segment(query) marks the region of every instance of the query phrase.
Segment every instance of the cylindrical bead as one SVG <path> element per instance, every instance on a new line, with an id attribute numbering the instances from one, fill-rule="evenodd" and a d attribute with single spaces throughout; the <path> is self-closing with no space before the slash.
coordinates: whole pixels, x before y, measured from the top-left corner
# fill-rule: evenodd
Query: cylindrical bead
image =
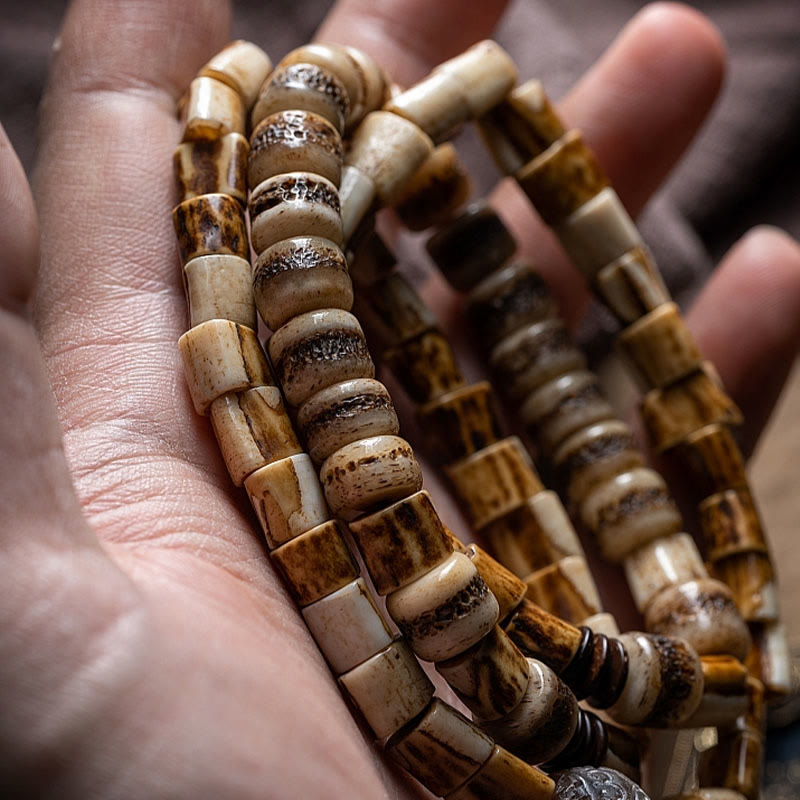
<path id="1" fill-rule="evenodd" d="M 502 564 L 477 545 L 472 544 L 462 550 L 473 563 L 490 590 L 497 600 L 499 608 L 499 619 L 501 623 L 519 606 L 527 592 L 527 586 L 523 580 L 519 578 Z"/>
<path id="2" fill-rule="evenodd" d="M 747 488 L 748 484 L 744 459 L 741 451 L 729 427 L 724 425 L 712 424 L 699 429 L 685 438 L 676 450 L 676 455 L 680 460 L 681 465 L 689 470 L 691 484 L 697 487 L 698 494 L 703 497 L 729 489 Z"/>
<path id="3" fill-rule="evenodd" d="M 378 594 L 386 595 L 414 581 L 445 560 L 454 550 L 427 491 L 420 491 L 394 504 L 350 524 L 350 528 L 361 552 Z"/>
<path id="4" fill-rule="evenodd" d="M 448 659 L 462 652 L 482 638 L 497 623 L 499 610 L 497 602 L 469 558 L 461 553 L 453 553 L 446 560 L 418 579 L 388 596 L 387 610 L 408 640 L 415 653 L 424 660 L 437 661 Z"/>
<path id="5" fill-rule="evenodd" d="M 247 139 L 239 133 L 230 133 L 218 139 L 193 141 L 180 144 L 174 152 L 173 159 L 174 174 L 180 202 L 204 194 L 220 193 L 232 196 L 243 205 L 247 202 L 247 161 L 249 146 Z"/>
<path id="6" fill-rule="evenodd" d="M 737 718 L 743 716 L 747 710 L 748 699 L 746 691 L 747 669 L 739 660 L 731 656 L 710 655 L 701 657 L 704 680 L 704 692 L 702 701 L 689 721 L 692 727 L 702 727 L 711 726 L 723 728 L 731 727 Z"/>
<path id="7" fill-rule="evenodd" d="M 267 464 L 303 452 L 284 406 L 280 390 L 274 386 L 263 386 L 240 392 L 231 392 L 220 397 L 212 403 L 210 411 L 211 420 L 220 450 L 234 484 L 239 487 L 248 475 Z"/>
<path id="8" fill-rule="evenodd" d="M 245 133 L 245 110 L 243 98 L 237 91 L 221 81 L 211 77 L 200 76 L 196 78 L 190 83 L 183 109 L 184 132 L 183 141 L 192 141 L 208 139 L 217 139 L 229 133 Z"/>
<path id="9" fill-rule="evenodd" d="M 766 623 L 752 623 L 748 626 L 752 637 L 753 645 L 748 654 L 747 665 L 750 673 L 759 676 L 771 698 L 785 696 L 792 692 L 794 687 L 792 657 L 789 650 L 785 626 L 780 622 L 768 622 Z"/>
<path id="10" fill-rule="evenodd" d="M 251 288 L 251 268 L 248 260 L 232 255 L 207 255 L 194 258 L 185 265 L 184 273 L 190 320 L 190 327 L 212 319 L 226 319 L 255 330 L 257 326 L 257 316 Z"/>
<path id="11" fill-rule="evenodd" d="M 200 414 L 206 414 L 214 400 L 229 392 L 242 390 L 273 383 L 267 362 L 255 332 L 251 329 L 227 320 L 213 319 L 191 328 L 180 338 L 178 343 L 188 387 L 196 411 Z"/>
<path id="12" fill-rule="evenodd" d="M 779 619 L 779 608 L 774 570 L 769 557 L 766 553 L 753 551 L 734 553 L 712 563 L 712 573 L 729 587 L 743 618 L 749 622 L 771 622 Z"/>
<path id="13" fill-rule="evenodd" d="M 343 233 L 343 237 L 346 242 L 350 240 L 370 211 L 376 198 L 376 186 L 373 180 L 360 170 L 352 166 L 345 166 L 342 171 L 341 182 L 339 189 Z"/>
<path id="14" fill-rule="evenodd" d="M 713 562 L 730 555 L 741 552 L 750 551 L 768 553 L 768 548 L 760 518 L 751 494 L 745 487 L 712 495 L 701 502 L 699 507 L 701 524 L 708 559 Z"/>
<path id="15" fill-rule="evenodd" d="M 268 546 L 272 549 L 329 519 L 330 514 L 326 505 L 315 469 L 309 457 L 303 453 L 268 464 L 253 473 L 243 482 L 264 531 Z"/>
<path id="16" fill-rule="evenodd" d="M 260 87 L 272 69 L 272 63 L 268 56 L 261 48 L 250 42 L 238 39 L 227 46 L 208 61 L 200 71 L 200 75 L 215 78 L 226 83 L 237 91 L 242 97 L 246 109 L 252 108 Z"/>
<path id="17" fill-rule="evenodd" d="M 336 514 L 349 521 L 363 513 L 368 513 L 412 494 L 422 488 L 422 473 L 409 444 L 399 436 L 370 436 L 342 447 L 329 456 L 320 468 L 320 478 L 329 504 Z"/>
<path id="18" fill-rule="evenodd" d="M 208 255 L 228 254 L 248 259 L 249 251 L 244 212 L 242 206 L 229 195 L 216 193 L 197 196 L 181 202 L 173 211 L 173 222 L 178 242 L 182 265 L 197 257 Z"/>
<path id="19" fill-rule="evenodd" d="M 581 623 L 588 617 L 602 611 L 602 605 L 592 576 L 583 555 L 567 557 L 526 577 L 528 588 L 527 598 L 565 620 L 574 624 Z"/>
<path id="20" fill-rule="evenodd" d="M 293 318 L 275 331 L 268 343 L 269 354 L 288 403 L 297 407 L 315 393 L 329 386 L 349 379 L 374 377 L 374 368 L 361 327 L 353 314 L 337 309 L 323 309 L 302 314 Z"/>

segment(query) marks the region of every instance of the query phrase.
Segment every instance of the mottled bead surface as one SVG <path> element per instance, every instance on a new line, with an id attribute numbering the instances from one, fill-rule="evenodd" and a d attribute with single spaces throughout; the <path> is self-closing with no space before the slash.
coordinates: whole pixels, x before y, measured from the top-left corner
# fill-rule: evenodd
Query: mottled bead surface
<path id="1" fill-rule="evenodd" d="M 689 471 L 692 484 L 696 486 L 699 496 L 706 496 L 729 489 L 747 488 L 748 483 L 745 462 L 738 444 L 730 428 L 726 425 L 712 424 L 703 427 L 686 437 L 682 444 L 676 449 L 676 454 Z"/>
<path id="2" fill-rule="evenodd" d="M 499 619 L 502 624 L 508 615 L 515 610 L 526 595 L 527 589 L 526 583 L 498 561 L 477 545 L 472 544 L 462 550 L 468 556 L 497 600 L 499 608 Z"/>
<path id="3" fill-rule="evenodd" d="M 225 194 L 216 193 L 197 196 L 181 202 L 173 211 L 173 223 L 183 264 L 199 256 L 223 254 L 234 255 L 249 260 L 249 250 L 244 211 L 240 204 L 233 198 Z"/>
<path id="4" fill-rule="evenodd" d="M 526 577 L 528 588 L 528 599 L 565 620 L 574 624 L 580 624 L 588 617 L 602 611 L 602 605 L 590 570 L 584 557 L 580 555 L 567 557 Z"/>
<path id="5" fill-rule="evenodd" d="M 247 139 L 239 133 L 231 133 L 218 139 L 184 142 L 177 147 L 173 156 L 173 165 L 179 200 L 181 201 L 204 194 L 219 193 L 230 195 L 244 205 L 247 200 L 247 161 L 249 146 Z"/>
<path id="6" fill-rule="evenodd" d="M 650 800 L 647 794 L 636 784 L 620 772 L 604 767 L 575 767 L 554 775 L 555 783 L 554 800 Z"/>

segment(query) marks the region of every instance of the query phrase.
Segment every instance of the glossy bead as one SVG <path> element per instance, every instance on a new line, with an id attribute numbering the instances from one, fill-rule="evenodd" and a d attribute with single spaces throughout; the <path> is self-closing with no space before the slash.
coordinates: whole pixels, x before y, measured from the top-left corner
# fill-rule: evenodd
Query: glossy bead
<path id="1" fill-rule="evenodd" d="M 747 712 L 748 699 L 746 691 L 747 669 L 739 660 L 731 656 L 708 655 L 701 658 L 704 680 L 704 691 L 702 701 L 688 723 L 693 727 L 702 727 L 711 726 L 725 728 L 732 727 L 737 719 Z"/>
<path id="2" fill-rule="evenodd" d="M 328 308 L 350 311 L 353 301 L 353 291 L 344 254 L 334 242 L 317 236 L 298 236 L 278 242 L 260 254 L 252 270 L 252 290 L 258 310 L 268 327 L 275 331 L 294 317 L 310 312 Z"/>
<path id="3" fill-rule="evenodd" d="M 498 604 L 468 557 L 460 553 L 454 553 L 439 565 L 415 581 L 389 595 L 387 599 L 387 610 L 408 640 L 415 653 L 423 660 L 438 661 L 450 658 L 462 652 L 486 635 L 498 620 Z"/>
<path id="4" fill-rule="evenodd" d="M 247 200 L 247 161 L 249 146 L 247 139 L 239 133 L 230 133 L 218 139 L 184 142 L 177 147 L 173 155 L 174 174 L 180 202 L 205 194 L 221 193 L 231 196 L 244 205 Z"/>
<path id="5" fill-rule="evenodd" d="M 349 241 L 372 207 L 376 197 L 376 184 L 370 177 L 360 170 L 353 166 L 345 166 L 342 171 L 341 182 L 339 190 L 343 235 L 345 241 Z"/>
<path id="6" fill-rule="evenodd" d="M 572 767 L 555 775 L 555 792 L 552 800 L 604 800 L 612 798 L 616 800 L 649 800 L 648 795 L 632 780 L 616 770 L 605 767 L 584 767 Z"/>
<path id="7" fill-rule="evenodd" d="M 242 96 L 227 84 L 213 78 L 200 76 L 191 81 L 183 108 L 184 135 L 182 141 L 213 140 L 230 133 L 245 134 L 245 110 Z"/>
<path id="8" fill-rule="evenodd" d="M 248 475 L 265 465 L 289 456 L 300 454 L 302 450 L 284 406 L 280 390 L 273 386 L 263 386 L 240 392 L 231 392 L 220 397 L 212 403 L 210 411 L 211 420 L 220 450 L 234 484 L 239 487 Z"/>
<path id="9" fill-rule="evenodd" d="M 251 329 L 227 320 L 213 319 L 192 328 L 181 336 L 178 343 L 187 384 L 195 409 L 200 414 L 207 414 L 212 403 L 224 394 L 273 383 L 268 365 L 255 332 Z"/>
<path id="10" fill-rule="evenodd" d="M 208 61 L 200 71 L 199 75 L 211 77 L 226 83 L 237 91 L 242 97 L 246 109 L 252 107 L 260 87 L 273 67 L 267 54 L 253 43 L 238 39 L 227 46 Z"/>
<path id="11" fill-rule="evenodd" d="M 212 319 L 226 319 L 255 330 L 257 326 L 256 308 L 253 299 L 251 285 L 251 268 L 248 260 L 232 255 L 207 255 L 194 258 L 184 266 L 184 275 L 191 327 Z"/>
<path id="12" fill-rule="evenodd" d="M 330 514 L 326 505 L 313 464 L 306 454 L 298 454 L 269 464 L 252 473 L 244 482 L 245 487 L 265 535 L 268 546 L 272 549 L 329 519 Z"/>
<path id="13" fill-rule="evenodd" d="M 602 605 L 592 576 L 583 555 L 567 557 L 526 577 L 528 588 L 528 599 L 565 620 L 574 623 L 582 623 L 585 618 L 602 611 Z"/>
<path id="14" fill-rule="evenodd" d="M 501 623 L 519 606 L 527 592 L 527 585 L 502 564 L 493 558 L 479 546 L 472 544 L 462 550 L 471 560 L 497 601 L 499 608 L 499 619 Z"/>
<path id="15" fill-rule="evenodd" d="M 320 478 L 328 502 L 336 515 L 349 520 L 401 499 L 421 489 L 422 483 L 422 473 L 410 446 L 404 439 L 394 436 L 375 436 L 356 441 L 341 448 L 328 457 L 320 469 Z"/>
<path id="16" fill-rule="evenodd" d="M 767 622 L 765 623 L 751 623 L 749 627 L 752 635 L 753 645 L 748 655 L 747 663 L 751 673 L 758 676 L 762 681 L 770 697 L 779 697 L 788 695 L 794 689 L 792 659 L 788 643 L 785 626 L 779 622 Z"/>
<path id="17" fill-rule="evenodd" d="M 744 619 L 749 622 L 770 622 L 779 620 L 779 608 L 774 570 L 769 557 L 766 553 L 754 551 L 746 551 L 731 554 L 712 563 L 712 574 L 728 586 Z"/>
<path id="18" fill-rule="evenodd" d="M 240 204 L 230 196 L 223 194 L 207 194 L 188 199 L 179 204 L 173 211 L 173 222 L 178 242 L 182 265 L 199 256 L 228 254 L 249 259 L 249 251 L 244 212 Z"/>
<path id="19" fill-rule="evenodd" d="M 714 494 L 701 502 L 699 508 L 707 556 L 713 562 L 738 552 L 753 551 L 767 553 L 768 549 L 762 524 L 751 494 L 745 487 Z"/>

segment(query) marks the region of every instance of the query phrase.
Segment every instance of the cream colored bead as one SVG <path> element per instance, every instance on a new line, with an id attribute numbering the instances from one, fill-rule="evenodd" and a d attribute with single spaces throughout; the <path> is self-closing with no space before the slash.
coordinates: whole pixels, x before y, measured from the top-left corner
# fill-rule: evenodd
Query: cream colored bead
<path id="1" fill-rule="evenodd" d="M 580 370 L 566 373 L 546 383 L 527 397 L 520 409 L 520 417 L 544 452 L 552 453 L 564 440 L 581 430 L 600 422 L 614 419 L 616 415 L 599 386 L 596 375 L 588 371 Z"/>
<path id="2" fill-rule="evenodd" d="M 753 648 L 756 657 L 758 673 L 768 690 L 777 695 L 788 695 L 793 689 L 793 662 L 788 643 L 785 626 L 779 622 L 770 622 L 754 627 Z"/>
<path id="3" fill-rule="evenodd" d="M 189 261 L 184 268 L 185 282 L 189 307 L 190 323 L 192 327 L 212 319 L 226 319 L 255 330 L 257 325 L 256 309 L 253 301 L 251 285 L 251 268 L 248 261 L 237 256 L 224 254 L 200 256 Z"/>
<path id="4" fill-rule="evenodd" d="M 523 698 L 513 711 L 501 719 L 484 723 L 481 727 L 500 744 L 517 754 L 526 761 L 540 763 L 558 755 L 574 734 L 578 716 L 578 706 L 574 695 L 550 669 L 537 660 L 528 658 L 529 680 Z"/>
<path id="5" fill-rule="evenodd" d="M 196 411 L 200 414 L 206 414 L 214 400 L 226 393 L 273 383 L 269 368 L 255 332 L 251 329 L 227 320 L 216 319 L 204 322 L 190 329 L 178 341 L 188 387 Z"/>
<path id="6" fill-rule="evenodd" d="M 399 424 L 392 400 L 383 384 L 373 379 L 363 378 L 337 383 L 311 396 L 298 410 L 297 425 L 307 444 L 307 451 L 315 463 L 320 464 L 338 449 L 359 439 L 383 435 L 397 435 Z"/>
<path id="7" fill-rule="evenodd" d="M 251 125 L 254 129 L 261 120 L 277 112 L 296 109 L 312 112 L 326 118 L 342 134 L 349 110 L 349 97 L 346 89 L 335 74 L 317 65 L 308 63 L 280 64 L 262 88 L 254 105 L 251 117 Z"/>
<path id="8" fill-rule="evenodd" d="M 585 526 L 595 535 L 606 558 L 618 563 L 635 549 L 650 541 L 679 531 L 682 526 L 682 520 L 662 478 L 654 471 L 647 468 L 637 468 L 619 475 L 595 487 L 580 505 L 580 516 Z"/>
<path id="9" fill-rule="evenodd" d="M 338 309 L 324 309 L 301 314 L 293 318 L 275 331 L 268 343 L 269 354 L 288 403 L 297 407 L 316 392 L 336 383 L 355 378 L 373 378 L 374 368 L 361 327 L 353 315 Z"/>
<path id="10" fill-rule="evenodd" d="M 461 553 L 453 553 L 450 557 L 426 574 L 387 597 L 387 610 L 407 638 L 415 653 L 424 660 L 438 661 L 450 658 L 462 652 L 479 640 L 495 625 L 498 619 L 498 604 L 468 557 Z"/>
<path id="11" fill-rule="evenodd" d="M 251 241 L 254 251 L 259 254 L 274 244 L 291 237 L 310 235 L 326 238 L 339 247 L 343 242 L 339 197 L 336 187 L 323 177 L 307 172 L 293 172 L 277 175 L 264 181 L 252 190 L 249 203 L 251 226 Z"/>
<path id="12" fill-rule="evenodd" d="M 511 58 L 501 47 L 491 40 L 484 40 L 474 45 L 461 54 L 439 65 L 435 71 L 445 73 L 454 78 L 461 87 L 466 102 L 473 117 L 480 117 L 505 98 L 516 82 L 517 78 L 516 68 Z"/>
<path id="13" fill-rule="evenodd" d="M 193 197 L 180 203 L 173 211 L 173 225 L 176 233 L 182 265 L 199 256 L 229 254 L 248 259 L 249 251 L 244 209 L 237 201 L 228 195 L 217 193 Z"/>
<path id="14" fill-rule="evenodd" d="M 185 125 L 183 142 L 207 139 L 217 139 L 229 133 L 245 133 L 245 108 L 241 95 L 225 83 L 210 77 L 197 77 L 190 84 L 186 101 L 183 110 L 183 120 Z"/>
<path id="15" fill-rule="evenodd" d="M 376 606 L 363 579 L 358 578 L 340 589 L 302 609 L 302 615 L 316 642 L 336 675 L 346 672 L 390 645 L 392 641 L 392 635 Z"/>
<path id="16" fill-rule="evenodd" d="M 479 728 L 450 706 L 435 698 L 425 714 L 387 743 L 386 750 L 389 756 L 437 796 L 445 795 L 460 785 L 479 769 L 490 757 L 494 744 Z"/>
<path id="17" fill-rule="evenodd" d="M 254 44 L 243 40 L 236 40 L 214 56 L 201 70 L 199 74 L 221 80 L 236 90 L 242 97 L 246 109 L 251 109 L 260 87 L 271 71 L 273 65 L 267 54 Z"/>
<path id="18" fill-rule="evenodd" d="M 306 454 L 298 454 L 267 465 L 254 472 L 245 480 L 244 484 L 254 509 L 264 531 L 268 546 L 272 549 L 287 541 L 324 522 L 330 517 L 313 464 Z"/>
<path id="19" fill-rule="evenodd" d="M 492 444 L 461 460 L 445 467 L 446 474 L 455 487 L 464 511 L 476 529 L 480 529 L 525 502 L 528 497 L 542 490 L 542 485 L 536 473 L 531 460 L 521 441 L 516 437 L 509 437 Z"/>
<path id="20" fill-rule="evenodd" d="M 602 611 L 602 604 L 590 570 L 583 555 L 567 557 L 526 577 L 528 588 L 527 599 L 565 620 L 574 624 L 582 624 L 586 618 Z"/>
<path id="21" fill-rule="evenodd" d="M 520 400 L 545 383 L 567 372 L 586 369 L 585 357 L 574 345 L 564 322 L 559 319 L 549 319 L 522 328 L 501 341 L 491 352 L 490 364 L 500 384 L 512 399 Z"/>
<path id="22" fill-rule="evenodd" d="M 525 124 L 527 129 L 523 138 L 527 150 L 532 154 L 543 151 L 562 137 L 565 132 L 563 124 L 550 101 L 540 80 L 530 79 L 512 90 L 506 100 L 515 113 Z M 520 137 L 520 133 L 515 130 L 515 136 Z"/>
<path id="23" fill-rule="evenodd" d="M 643 612 L 650 601 L 664 589 L 690 581 L 707 578 L 708 574 L 692 537 L 685 533 L 677 533 L 670 536 L 661 538 L 646 544 L 630 553 L 623 562 L 629 587 L 637 610 Z"/>
<path id="24" fill-rule="evenodd" d="M 375 436 L 356 441 L 341 448 L 328 457 L 320 469 L 320 478 L 329 504 L 337 516 L 349 520 L 383 505 L 399 500 L 422 488 L 422 473 L 409 444 L 402 438 L 395 436 Z"/>
<path id="25" fill-rule="evenodd" d="M 269 178 L 286 172 L 303 171 L 320 175 L 338 186 L 340 181 L 342 161 L 342 144 L 340 135 L 334 126 L 324 118 L 316 114 L 299 110 L 288 110 L 271 115 L 260 122 L 251 134 L 251 146 L 248 162 L 248 184 L 254 187 Z"/>
<path id="26" fill-rule="evenodd" d="M 415 124 L 395 114 L 377 110 L 369 114 L 358 127 L 351 140 L 345 163 L 358 169 L 369 177 L 375 184 L 377 196 L 382 204 L 390 206 L 400 194 L 404 186 L 433 150 L 433 144 L 428 136 Z"/>
<path id="27" fill-rule="evenodd" d="M 573 526 L 557 494 L 552 491 L 541 491 L 526 499 L 524 503 L 483 528 L 481 533 L 502 562 L 518 576 L 525 577 L 534 571 L 545 567 L 567 556 L 583 556 L 583 551 Z"/>
<path id="28" fill-rule="evenodd" d="M 268 327 L 275 331 L 294 317 L 321 309 L 338 309 L 349 311 L 353 302 L 353 291 L 344 254 L 334 242 L 318 236 L 297 236 L 276 243 L 260 254 L 252 269 L 252 292 L 258 310 Z"/>
<path id="29" fill-rule="evenodd" d="M 242 392 L 233 392 L 220 397 L 212 403 L 210 411 L 213 428 L 223 457 L 234 484 L 240 487 L 246 477 L 256 470 L 272 462 L 303 452 L 284 407 L 280 390 L 274 386 L 262 386 Z"/>
<path id="30" fill-rule="evenodd" d="M 353 235 L 373 204 L 376 198 L 376 186 L 374 181 L 362 171 L 353 166 L 348 165 L 343 168 L 339 192 L 341 207 L 341 215 L 344 241 L 348 241 Z"/>
<path id="31" fill-rule="evenodd" d="M 427 492 L 421 491 L 383 509 L 351 523 L 350 527 L 378 594 L 385 595 L 412 582 L 445 560 L 454 550 Z"/>
<path id="32" fill-rule="evenodd" d="M 247 161 L 249 146 L 247 139 L 239 133 L 230 133 L 218 139 L 184 142 L 175 149 L 173 156 L 173 167 L 179 197 L 181 201 L 205 194 L 221 193 L 233 197 L 244 206 L 247 200 Z"/>
<path id="33" fill-rule="evenodd" d="M 606 612 L 602 612 L 588 617 L 582 621 L 581 625 L 589 628 L 596 634 L 602 634 L 609 637 L 618 637 L 620 633 L 619 627 L 616 620 L 612 614 Z"/>
<path id="34" fill-rule="evenodd" d="M 340 682 L 369 725 L 377 739 L 388 737 L 424 710 L 433 696 L 434 687 L 423 671 L 406 644 L 399 640 L 339 677 Z"/>
<path id="35" fill-rule="evenodd" d="M 346 46 L 345 51 L 356 64 L 362 84 L 362 107 L 356 111 L 359 119 L 382 106 L 387 98 L 387 88 L 386 77 L 383 73 L 381 68 L 375 60 L 360 49 Z M 355 118 L 350 124 L 355 125 Z"/>
<path id="36" fill-rule="evenodd" d="M 560 242 L 575 265 L 588 280 L 592 279 L 598 272 L 633 248 L 644 245 L 636 227 L 613 188 L 607 187 L 585 203 L 562 222 L 555 230 Z"/>

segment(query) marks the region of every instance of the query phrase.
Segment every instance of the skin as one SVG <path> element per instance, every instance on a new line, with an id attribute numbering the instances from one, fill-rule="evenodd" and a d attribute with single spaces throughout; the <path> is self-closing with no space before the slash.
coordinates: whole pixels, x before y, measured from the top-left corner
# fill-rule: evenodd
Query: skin
<path id="1" fill-rule="evenodd" d="M 185 325 L 184 301 L 170 216 L 173 199 L 169 163 L 180 132 L 173 105 L 197 69 L 228 40 L 229 11 L 224 3 L 78 1 L 68 11 L 42 112 L 40 159 L 34 182 L 35 205 L 5 134 L 0 140 L 0 355 L 4 377 L 0 384 L 0 505 L 4 515 L 0 550 L 0 696 L 0 795 L 12 797 L 406 797 L 417 791 L 384 764 L 342 700 L 331 675 L 266 558 L 242 493 L 233 491 L 206 422 L 191 410 L 175 344 Z M 723 74 L 724 50 L 711 24 L 684 7 L 660 4 L 639 14 L 595 68 L 578 84 L 561 109 L 569 122 L 583 128 L 633 212 L 640 208 L 667 173 L 709 108 Z M 754 442 L 796 353 L 800 321 L 800 249 L 781 232 L 759 228 L 732 249 L 697 302 L 691 321 L 698 340 L 749 417 L 748 440 Z M 490 32 L 502 2 L 441 3 L 351 0 L 335 6 L 321 37 L 365 47 L 403 84 Z M 561 270 L 561 262 L 523 205 L 503 189 L 503 214 L 520 231 L 576 319 L 584 301 Z M 453 298 L 433 285 L 440 309 L 447 313 Z M 447 24 L 456 10 L 463 25 Z"/>

